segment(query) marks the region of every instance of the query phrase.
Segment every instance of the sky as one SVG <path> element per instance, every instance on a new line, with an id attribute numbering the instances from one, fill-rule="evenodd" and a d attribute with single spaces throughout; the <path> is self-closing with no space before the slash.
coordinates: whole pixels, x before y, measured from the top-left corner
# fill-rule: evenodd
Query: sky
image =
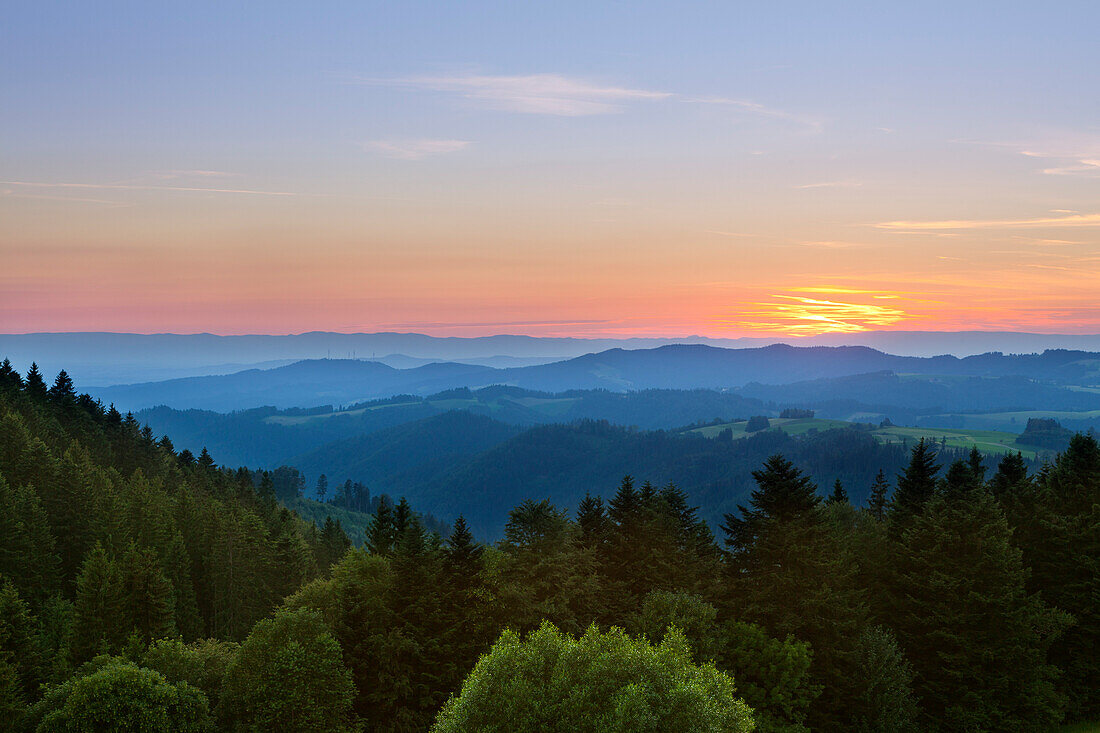
<path id="1" fill-rule="evenodd" d="M 987 330 L 1100 334 L 1100 5 L 1095 2 L 770 2 L 436 2 L 204 3 L 13 3 L 0 24 L 0 332 L 81 331 L 256 333 L 412 331 L 442 335 L 684 336 L 806 335 L 874 330 Z"/>

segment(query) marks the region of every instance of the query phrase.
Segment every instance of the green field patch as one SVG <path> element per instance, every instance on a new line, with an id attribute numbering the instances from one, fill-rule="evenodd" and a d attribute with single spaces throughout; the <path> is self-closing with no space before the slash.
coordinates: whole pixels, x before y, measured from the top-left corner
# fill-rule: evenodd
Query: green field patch
<path id="1" fill-rule="evenodd" d="M 1015 444 L 1016 434 L 998 431 L 963 429 L 890 427 L 873 430 L 872 434 L 879 442 L 914 444 L 922 438 L 941 445 L 945 438 L 947 447 L 966 449 L 976 447 L 984 453 L 1011 453 L 1019 452 L 1030 459 L 1037 455 L 1036 450 Z"/>
<path id="2" fill-rule="evenodd" d="M 271 424 L 290 425 L 297 425 L 316 420 L 322 420 L 340 416 L 356 416 L 361 415 L 365 412 L 370 411 L 419 405 L 421 402 L 404 402 L 402 403 L 389 403 L 360 408 L 313 415 L 297 416 L 287 416 L 277 415 L 264 418 L 263 422 Z"/>
<path id="3" fill-rule="evenodd" d="M 902 427 L 887 427 L 871 429 L 870 434 L 882 444 L 899 443 L 913 445 L 922 438 L 940 445 L 945 437 L 947 447 L 961 449 L 976 447 L 984 453 L 999 454 L 1019 452 L 1032 459 L 1038 454 L 1034 449 L 1015 444 L 1016 434 L 1007 432 L 987 430 Z M 813 430 L 822 431 L 838 428 L 850 428 L 860 423 L 849 421 L 814 418 L 797 418 L 793 419 L 769 418 L 769 429 L 779 429 L 792 436 L 803 435 Z M 733 439 L 748 437 L 745 428 L 748 421 L 736 421 L 728 423 L 709 425 L 693 429 L 689 431 L 712 439 L 725 429 L 731 430 Z"/>
<path id="4" fill-rule="evenodd" d="M 465 409 L 476 406 L 480 404 L 476 399 L 468 398 L 450 398 L 452 399 L 431 400 L 427 403 L 432 406 L 444 410 L 456 410 Z"/>
<path id="5" fill-rule="evenodd" d="M 780 429 L 791 435 L 801 435 L 813 430 L 823 431 L 835 428 L 851 427 L 853 423 L 839 420 L 810 418 L 769 418 L 769 429 Z M 736 421 L 728 423 L 709 425 L 688 431 L 708 437 L 716 437 L 722 430 L 731 429 L 734 439 L 748 436 L 745 430 L 748 421 Z"/>

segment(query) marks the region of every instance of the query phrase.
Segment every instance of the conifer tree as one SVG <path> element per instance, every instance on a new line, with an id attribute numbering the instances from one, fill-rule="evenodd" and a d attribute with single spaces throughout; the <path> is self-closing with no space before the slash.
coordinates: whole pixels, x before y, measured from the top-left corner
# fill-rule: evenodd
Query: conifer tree
<path id="1" fill-rule="evenodd" d="M 48 525 L 46 513 L 35 491 L 30 487 L 11 487 L 0 474 L 0 577 L 12 578 L 22 596 L 37 607 L 58 590 L 58 570 L 59 560 L 55 548 L 55 542 Z"/>
<path id="2" fill-rule="evenodd" d="M 916 673 L 916 691 L 922 707 L 921 730 L 1051 730 L 1059 719 L 1058 702 L 1052 683 L 1057 671 L 1046 662 L 1047 648 L 1068 619 L 1025 589 L 1026 572 L 1019 551 L 1011 545 L 1009 527 L 995 500 L 986 490 L 936 495 L 903 533 L 894 557 L 898 575 L 892 586 L 893 600 L 891 619 L 898 639 Z"/>
<path id="3" fill-rule="evenodd" d="M 328 480 L 326 474 L 322 473 L 318 478 L 316 486 L 316 494 L 320 502 L 324 504 L 328 489 Z"/>
<path id="4" fill-rule="evenodd" d="M 67 403 L 75 399 L 76 395 L 72 380 L 64 369 L 57 374 L 53 385 L 47 394 L 56 402 Z"/>
<path id="5" fill-rule="evenodd" d="M 176 633 L 175 614 L 175 591 L 162 570 L 156 552 L 131 543 L 119 569 L 122 610 L 121 618 L 126 622 L 125 633 L 136 632 L 143 644 L 147 645 L 153 640 L 172 636 Z"/>
<path id="6" fill-rule="evenodd" d="M 49 672 L 38 630 L 38 622 L 27 603 L 21 598 L 15 586 L 7 578 L 0 578 L 0 667 L 5 657 L 11 666 L 21 688 L 19 696 L 22 700 L 29 702 L 37 698 L 39 685 L 47 681 Z M 12 720 L 0 720 L 0 729 L 4 729 Z M 0 669 L 0 698 L 3 692 L 2 671 Z M 4 708 L 0 702 L 0 711 Z"/>
<path id="7" fill-rule="evenodd" d="M 816 487 L 810 478 L 802 474 L 791 462 L 780 455 L 774 455 L 767 460 L 762 469 L 752 472 L 758 487 L 751 492 L 750 507 L 738 506 L 740 516 L 726 513 L 723 528 L 727 535 L 726 544 L 735 557 L 753 546 L 756 539 L 771 523 L 781 522 L 803 516 L 818 507 L 820 500 L 816 493 Z"/>
<path id="8" fill-rule="evenodd" d="M 319 556 L 319 565 L 326 569 L 333 564 L 339 562 L 344 555 L 351 546 L 351 542 L 344 531 L 339 520 L 334 520 L 328 515 L 322 529 L 320 535 L 321 550 Z"/>
<path id="9" fill-rule="evenodd" d="M 961 461 L 954 461 L 938 483 L 939 491 L 948 496 L 963 496 L 983 488 L 981 481 L 974 471 L 970 463 Z"/>
<path id="10" fill-rule="evenodd" d="M 48 392 L 47 387 L 36 363 L 32 362 L 31 366 L 27 373 L 25 380 L 25 392 L 30 396 L 43 401 L 46 397 Z"/>
<path id="11" fill-rule="evenodd" d="M 367 548 L 372 554 L 381 555 L 387 555 L 392 551 L 396 530 L 393 511 L 386 497 L 381 497 L 379 501 L 372 521 L 367 530 L 366 544 Z"/>
<path id="12" fill-rule="evenodd" d="M 578 506 L 576 514 L 582 544 L 589 548 L 601 548 L 607 540 L 609 528 L 609 522 L 602 498 L 594 497 L 587 493 Z"/>
<path id="13" fill-rule="evenodd" d="M 1010 493 L 1018 491 L 1028 483 L 1028 474 L 1027 465 L 1020 452 L 1005 454 L 999 463 L 996 471 L 989 482 L 989 486 L 994 496 L 1000 499 L 1007 497 Z"/>
<path id="14" fill-rule="evenodd" d="M 815 653 L 811 669 L 814 681 L 830 692 L 813 703 L 810 712 L 811 729 L 841 730 L 846 710 L 854 698 L 854 644 L 868 616 L 865 596 L 856 583 L 856 567 L 834 529 L 821 512 L 815 485 L 786 459 L 779 455 L 769 458 L 762 469 L 754 472 L 757 488 L 752 493 L 749 507 L 740 507 L 740 517 L 727 514 L 724 528 L 729 549 L 726 600 L 727 612 L 764 627 L 773 636 L 782 638 L 788 634 L 810 643 Z"/>
<path id="15" fill-rule="evenodd" d="M 199 613 L 191 571 L 191 562 L 181 533 L 176 532 L 170 545 L 165 559 L 166 575 L 174 590 L 174 614 L 176 625 L 182 637 L 188 642 L 202 637 L 204 632 L 202 620 Z"/>
<path id="16" fill-rule="evenodd" d="M 1012 514 L 1018 523 L 1016 534 L 1026 562 L 1031 569 L 1029 589 L 1039 593 L 1045 601 L 1073 615 L 1075 621 L 1050 649 L 1050 660 L 1062 670 L 1058 688 L 1066 696 L 1069 720 L 1093 720 L 1100 717 L 1100 655 L 1081 651 L 1100 648 L 1100 607 L 1096 604 L 1100 594 L 1100 446 L 1094 436 L 1078 434 L 1072 438 L 1067 449 L 1045 473 L 1040 475 L 1037 489 L 1023 491 Z"/>
<path id="17" fill-rule="evenodd" d="M 620 527 L 624 527 L 636 521 L 641 508 L 641 498 L 634 486 L 633 476 L 628 475 L 623 478 L 615 495 L 610 502 L 608 513 L 612 521 Z"/>
<path id="18" fill-rule="evenodd" d="M 875 478 L 871 486 L 869 493 L 868 509 L 875 518 L 880 521 L 885 520 L 888 507 L 888 496 L 889 486 L 885 478 L 884 472 L 880 469 Z"/>
<path id="19" fill-rule="evenodd" d="M 10 393 L 16 392 L 22 389 L 23 385 L 23 380 L 17 371 L 13 368 L 9 359 L 5 358 L 0 365 L 0 391 L 6 391 Z"/>
<path id="20" fill-rule="evenodd" d="M 122 596 L 117 567 L 102 546 L 97 544 L 86 557 L 77 583 L 74 607 L 74 625 L 72 647 L 72 655 L 75 662 L 83 662 L 98 654 L 114 650 L 127 630 L 120 629 L 118 625 Z"/>
<path id="21" fill-rule="evenodd" d="M 828 499 L 827 502 L 831 504 L 849 504 L 849 497 L 839 477 L 834 483 L 833 490 Z"/>
<path id="22" fill-rule="evenodd" d="M 925 504 L 933 495 L 937 487 L 936 477 L 940 470 L 932 444 L 921 438 L 912 450 L 909 464 L 903 473 L 898 476 L 897 487 L 894 494 L 890 515 L 892 531 L 897 535 L 911 519 L 922 511 Z"/>
<path id="23" fill-rule="evenodd" d="M 395 542 L 399 540 L 414 517 L 411 507 L 405 497 L 401 497 L 394 510 L 394 514 L 393 521 Z"/>
<path id="24" fill-rule="evenodd" d="M 973 446 L 968 455 L 967 464 L 973 474 L 974 480 L 978 483 L 983 483 L 985 475 L 986 469 L 983 463 L 983 457 L 977 446 Z"/>
<path id="25" fill-rule="evenodd" d="M 466 583 L 480 571 L 480 561 L 483 549 L 479 544 L 475 542 L 463 516 L 459 515 L 455 521 L 453 529 L 447 541 L 444 553 L 445 560 L 449 571 L 454 578 L 464 578 Z"/>

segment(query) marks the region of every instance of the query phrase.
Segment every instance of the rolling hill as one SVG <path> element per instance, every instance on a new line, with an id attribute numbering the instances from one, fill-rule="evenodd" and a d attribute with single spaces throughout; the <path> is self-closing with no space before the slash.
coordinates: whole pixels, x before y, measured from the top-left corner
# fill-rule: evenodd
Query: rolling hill
<path id="1" fill-rule="evenodd" d="M 226 411 L 269 405 L 280 407 L 310 407 L 323 404 L 341 405 L 405 393 L 423 395 L 459 387 L 475 388 L 497 384 L 551 392 L 598 389 L 620 392 L 649 389 L 736 389 L 750 384 L 777 385 L 873 373 L 946 377 L 1018 378 L 1044 381 L 1054 384 L 1091 387 L 1100 382 L 1100 355 L 1088 352 L 1054 351 L 1025 355 L 986 354 L 960 359 L 949 355 L 929 358 L 895 356 L 864 347 L 794 347 L 780 344 L 760 348 L 724 349 L 709 346 L 676 344 L 652 349 L 627 350 L 613 349 L 553 363 L 500 369 L 470 364 L 436 363 L 399 370 L 376 362 L 349 360 L 309 360 L 269 370 L 249 370 L 233 374 L 98 388 L 94 395 L 123 409 L 134 410 L 163 404 L 182 409 L 193 408 Z"/>

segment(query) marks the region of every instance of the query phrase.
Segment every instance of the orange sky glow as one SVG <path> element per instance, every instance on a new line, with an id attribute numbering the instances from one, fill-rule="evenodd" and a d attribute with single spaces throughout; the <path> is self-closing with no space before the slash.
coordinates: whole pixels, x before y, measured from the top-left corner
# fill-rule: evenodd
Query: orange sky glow
<path id="1" fill-rule="evenodd" d="M 475 14 L 448 7 L 415 8 L 351 2 L 328 14 L 291 6 L 257 24 L 248 9 L 198 5 L 181 15 L 152 4 L 133 17 L 75 6 L 58 16 L 27 4 L 0 29 L 3 157 L 0 161 L 0 332 L 83 331 L 261 333 L 409 331 L 441 335 L 708 336 L 844 334 L 870 330 L 972 330 L 1100 334 L 1100 96 L 1081 93 L 1097 87 L 1100 58 L 1088 23 L 1056 23 L 1041 6 L 1004 8 L 994 17 L 976 6 L 952 6 L 948 17 L 919 6 L 884 6 L 876 12 L 805 4 L 796 23 L 776 7 L 677 6 L 677 34 L 668 34 L 667 15 L 585 6 L 585 24 L 566 6 L 542 9 L 536 24 L 524 12 Z"/>

